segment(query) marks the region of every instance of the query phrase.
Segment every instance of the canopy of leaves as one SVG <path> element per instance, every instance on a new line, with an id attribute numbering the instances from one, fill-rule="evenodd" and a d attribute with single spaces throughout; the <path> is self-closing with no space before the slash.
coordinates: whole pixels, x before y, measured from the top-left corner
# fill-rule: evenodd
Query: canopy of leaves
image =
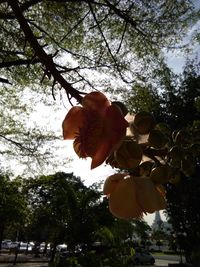
<path id="1" fill-rule="evenodd" d="M 22 194 L 23 182 L 20 178 L 16 178 L 12 180 L 10 180 L 9 176 L 1 173 L 0 176 L 0 245 L 4 236 L 5 230 L 13 227 L 15 228 L 15 232 L 22 227 L 27 222 L 28 216 L 27 200 L 24 194 Z"/>
<path id="2" fill-rule="evenodd" d="M 2 107 L 0 111 L 1 125 L 0 139 L 2 140 L 1 153 L 4 161 L 6 156 L 25 156 L 27 162 L 34 154 L 38 160 L 43 157 L 44 150 L 49 161 L 50 157 L 49 152 L 43 145 L 46 140 L 50 142 L 54 138 L 51 133 L 45 133 L 43 129 L 29 129 L 24 125 L 28 120 L 28 110 L 31 104 L 26 105 L 20 100 L 26 93 L 25 89 L 28 85 L 32 95 L 34 91 L 44 93 L 47 86 L 52 86 L 51 90 L 54 98 L 58 89 L 65 88 L 69 101 L 70 95 L 80 102 L 81 98 L 80 93 L 74 89 L 82 88 L 81 91 L 97 88 L 111 91 L 123 85 L 125 91 L 129 83 L 133 83 L 137 80 L 144 80 L 154 76 L 156 71 L 162 72 L 163 58 L 163 49 L 170 49 L 180 40 L 184 37 L 189 28 L 198 20 L 199 12 L 198 8 L 194 6 L 193 2 L 188 0 L 176 1 L 107 1 L 93 1 L 24 0 L 18 1 L 0 1 L 0 24 L 1 30 L 0 37 L 0 81 L 1 85 L 0 90 Z M 13 149 L 13 145 L 20 149 Z M 4 147 L 5 143 L 9 146 Z"/>
<path id="3" fill-rule="evenodd" d="M 51 162 L 53 168 L 56 156 L 55 149 L 58 145 L 57 141 L 60 135 L 57 131 L 57 128 L 53 129 L 53 124 L 44 125 L 48 123 L 47 113 L 46 117 L 39 113 L 37 109 L 39 107 L 40 109 L 51 110 L 47 105 L 38 104 L 39 96 L 35 93 L 31 96 L 28 89 L 21 91 L 17 91 L 15 87 L 1 86 L 0 91 L 0 150 L 1 168 L 12 168 L 8 171 L 14 171 L 13 165 L 19 165 L 18 174 L 32 170 L 38 171 L 43 169 Z M 51 159 L 54 152 L 54 161 Z"/>
<path id="4" fill-rule="evenodd" d="M 198 10 L 191 1 L 186 0 L 178 1 L 127 1 L 123 0 L 119 1 L 59 1 L 55 0 L 37 1 L 23 0 L 25 1 L 19 1 L 19 5 L 25 17 L 27 22 L 39 44 L 53 58 L 55 66 L 62 72 L 68 82 L 77 83 L 77 88 L 87 84 L 87 76 L 90 88 L 94 81 L 90 80 L 92 70 L 97 71 L 109 72 L 114 76 L 128 82 L 132 81 L 137 77 L 145 76 L 145 73 L 149 75 L 155 69 L 159 68 L 159 61 L 162 62 L 162 48 L 168 49 L 174 46 L 180 40 L 184 37 L 187 31 L 198 19 Z M 18 22 L 19 18 L 16 12 L 17 1 L 3 1 L 0 6 L 1 40 L 1 55 L 2 61 L 0 65 L 2 72 L 2 78 L 10 82 L 16 81 L 24 84 L 29 83 L 35 83 L 43 77 L 41 65 L 45 63 L 37 57 L 38 53 L 37 48 L 32 46 L 31 39 L 24 38 L 24 33 L 20 28 Z"/>
<path id="5" fill-rule="evenodd" d="M 99 192 L 91 188 L 87 188 L 80 179 L 71 174 L 57 173 L 54 175 L 46 176 L 42 176 L 37 179 L 32 179 L 28 181 L 27 188 L 29 203 L 31 205 L 33 222 L 30 226 L 32 229 L 32 239 L 40 241 L 47 241 L 57 244 L 65 242 L 73 249 L 77 245 L 83 243 L 91 244 L 94 238 L 93 234 L 98 224 L 97 218 L 98 214 L 94 213 L 99 204 L 99 200 L 100 196 Z"/>

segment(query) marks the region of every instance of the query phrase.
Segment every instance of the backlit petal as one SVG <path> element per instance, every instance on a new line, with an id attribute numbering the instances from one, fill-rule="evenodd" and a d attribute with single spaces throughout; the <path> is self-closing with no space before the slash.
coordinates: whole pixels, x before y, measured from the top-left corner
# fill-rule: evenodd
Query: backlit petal
<path id="1" fill-rule="evenodd" d="M 109 155 L 111 150 L 112 150 L 112 144 L 111 144 L 109 139 L 103 139 L 100 144 L 97 150 L 96 151 L 96 152 L 92 158 L 91 169 L 93 169 L 97 167 L 103 163 Z"/>
<path id="2" fill-rule="evenodd" d="M 88 111 L 84 125 L 81 127 L 76 138 L 74 142 L 74 149 L 78 156 L 83 158 L 88 157 L 92 157 L 95 155 L 100 143 L 101 143 L 101 138 L 103 134 L 103 120 L 101 116 L 97 113 L 93 111 Z"/>
<path id="3" fill-rule="evenodd" d="M 83 148 L 83 147 L 80 136 L 79 136 L 76 138 L 75 139 L 73 143 L 73 147 L 75 152 L 79 157 L 80 158 L 86 158 L 88 157 L 84 149 Z"/>
<path id="4" fill-rule="evenodd" d="M 160 192 L 163 197 L 167 196 L 166 195 L 166 190 L 164 186 L 162 185 L 155 185 L 157 190 Z"/>
<path id="5" fill-rule="evenodd" d="M 105 114 L 104 113 L 106 109 L 110 104 L 110 103 L 104 94 L 100 92 L 91 92 L 84 97 L 82 101 L 82 105 L 85 109 L 95 111 L 101 114 Z"/>
<path id="6" fill-rule="evenodd" d="M 117 106 L 112 105 L 107 108 L 105 116 L 105 136 L 110 144 L 111 150 L 110 152 L 113 152 L 118 146 L 119 145 L 126 134 L 126 130 L 129 125 L 127 121 L 126 121 Z"/>
<path id="7" fill-rule="evenodd" d="M 104 183 L 103 192 L 104 195 L 108 195 L 112 193 L 115 189 L 117 185 L 119 182 L 120 181 L 126 176 L 128 175 L 123 173 L 118 173 L 120 174 L 115 174 L 108 177 L 107 178 Z"/>
<path id="8" fill-rule="evenodd" d="M 152 213 L 158 210 L 161 210 L 166 208 L 166 203 L 165 199 L 162 194 L 158 191 L 156 187 L 149 177 L 135 177 L 135 181 L 137 185 L 137 199 L 144 212 Z"/>
<path id="9" fill-rule="evenodd" d="M 138 204 L 137 202 L 136 195 L 136 184 L 134 180 L 130 177 L 122 180 L 120 180 L 115 189 L 110 195 L 109 200 L 109 208 L 112 214 L 117 217 L 119 218 L 126 219 L 130 219 L 135 218 L 137 219 L 142 217 L 142 210 Z"/>
<path id="10" fill-rule="evenodd" d="M 95 155 L 92 158 L 91 170 L 102 164 L 106 159 L 119 145 L 124 137 L 126 133 L 126 129 L 129 125 L 127 121 L 126 121 L 117 106 L 112 105 L 107 108 L 104 119 L 104 124 L 103 135 L 102 135 L 100 144 L 97 150 Z"/>
<path id="11" fill-rule="evenodd" d="M 65 118 L 62 125 L 63 131 L 63 135 L 64 139 L 74 139 L 77 134 L 78 133 L 80 128 L 84 125 L 86 118 L 86 112 L 82 107 L 76 106 L 70 109 Z"/>
<path id="12" fill-rule="evenodd" d="M 74 148 L 76 153 L 81 157 L 92 157 L 92 162 L 91 167 L 92 169 L 98 166 L 103 163 L 106 159 L 117 147 L 121 142 L 126 133 L 126 129 L 129 124 L 124 118 L 120 109 L 115 105 L 111 105 L 105 95 L 99 92 L 93 92 L 88 94 L 83 98 L 82 103 L 83 107 L 73 107 L 68 113 L 63 122 L 63 133 L 64 139 L 74 139 Z"/>

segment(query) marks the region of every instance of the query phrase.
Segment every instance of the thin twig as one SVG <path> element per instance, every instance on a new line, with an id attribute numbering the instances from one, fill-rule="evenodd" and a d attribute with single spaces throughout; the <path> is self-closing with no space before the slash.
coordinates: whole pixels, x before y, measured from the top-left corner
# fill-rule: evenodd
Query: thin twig
<path id="1" fill-rule="evenodd" d="M 112 52 L 108 43 L 100 26 L 95 14 L 92 6 L 89 0 L 88 3 L 90 9 L 95 22 L 104 41 L 109 53 L 115 64 L 116 64 L 116 60 L 113 54 L 112 53 Z"/>
<path id="2" fill-rule="evenodd" d="M 30 8 L 30 7 L 35 5 L 39 3 L 40 2 L 42 2 L 42 0 L 31 0 L 29 1 L 28 1 L 24 3 L 21 4 L 21 8 L 20 6 L 22 12 L 23 12 Z M 0 12 L 0 19 L 15 19 L 15 17 L 13 13 L 13 12 L 6 13 L 4 12 Z M 0 1 L 0 3 L 6 2 L 8 1 Z"/>
<path id="3" fill-rule="evenodd" d="M 47 32 L 41 27 L 37 25 L 37 24 L 32 21 L 29 21 L 29 23 L 39 30 L 50 38 L 51 40 L 52 41 L 61 49 L 65 52 L 72 55 L 73 56 L 80 58 L 85 58 L 85 59 L 90 61 L 92 62 L 93 60 L 85 55 L 81 55 L 71 51 L 61 46 L 61 44 L 57 41 Z"/>
<path id="4" fill-rule="evenodd" d="M 105 0 L 105 1 L 110 9 L 113 10 L 116 15 L 117 15 L 132 26 L 139 34 L 146 38 L 147 38 L 147 35 L 140 29 L 139 28 L 137 23 L 131 18 L 130 17 L 108 1 L 109 0 Z"/>
<path id="5" fill-rule="evenodd" d="M 125 33 L 127 28 L 128 22 L 125 22 L 124 30 L 123 31 L 120 43 L 118 48 L 116 52 L 116 54 L 118 54 L 121 48 L 123 40 L 124 40 Z"/>
<path id="6" fill-rule="evenodd" d="M 1 134 L 0 133 L 0 137 L 12 144 L 18 147 L 22 150 L 27 150 L 32 153 L 35 151 L 36 150 L 34 150 L 29 147 L 27 147 L 23 145 L 19 142 L 15 141 L 12 139 L 5 136 Z"/>
<path id="7" fill-rule="evenodd" d="M 74 26 L 67 32 L 68 33 L 64 35 L 60 41 L 61 42 L 74 30 L 81 24 L 88 15 L 90 12 L 91 11 L 88 11 Z"/>
<path id="8" fill-rule="evenodd" d="M 111 50 L 109 45 L 103 32 L 99 24 L 90 1 L 88 1 L 88 4 L 90 8 L 92 14 L 96 24 L 97 24 L 99 31 L 105 43 L 107 49 L 114 63 L 114 65 L 116 68 L 122 80 L 126 83 L 133 83 L 133 81 L 127 81 L 123 76 L 119 68 L 119 65 L 116 59 Z"/>
<path id="9" fill-rule="evenodd" d="M 80 104 L 82 100 L 82 96 L 80 96 L 79 91 L 72 87 L 64 78 L 57 69 L 53 61 L 52 57 L 47 54 L 38 42 L 27 22 L 27 21 L 22 13 L 17 0 L 9 0 L 8 2 L 12 9 L 19 23 L 21 28 L 25 35 L 25 37 L 28 41 L 34 50 L 37 56 L 44 65 L 49 72 L 51 73 L 54 78 L 66 91 L 68 93 L 73 97 L 74 97 Z"/>

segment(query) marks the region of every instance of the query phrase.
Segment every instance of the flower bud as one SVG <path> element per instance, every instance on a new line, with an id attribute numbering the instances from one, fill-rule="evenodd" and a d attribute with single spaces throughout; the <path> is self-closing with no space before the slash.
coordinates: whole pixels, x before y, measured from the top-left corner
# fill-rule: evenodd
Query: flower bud
<path id="1" fill-rule="evenodd" d="M 174 141 L 179 144 L 187 144 L 191 142 L 191 139 L 189 133 L 183 130 L 180 130 L 180 132 L 179 130 L 175 136 L 175 137 Z"/>
<path id="2" fill-rule="evenodd" d="M 122 102 L 118 101 L 114 101 L 110 104 L 115 105 L 119 108 L 122 113 L 124 117 L 128 114 L 128 109 L 127 108 Z"/>
<path id="3" fill-rule="evenodd" d="M 148 112 L 143 111 L 138 113 L 137 113 L 134 118 L 134 120 L 130 125 L 130 130 L 134 129 L 133 130 L 135 131 L 135 129 L 137 130 L 139 134 L 147 134 L 155 127 L 156 123 L 154 118 L 152 114 Z"/>
<path id="4" fill-rule="evenodd" d="M 144 161 L 146 162 L 142 162 L 139 166 L 140 177 L 141 176 L 149 176 L 151 172 L 152 168 L 154 164 L 152 161 Z"/>
<path id="5" fill-rule="evenodd" d="M 128 169 L 137 167 L 140 163 L 141 162 L 143 153 L 141 148 L 139 144 L 136 142 L 132 140 L 124 140 L 121 145 L 115 152 L 115 158 L 120 168 Z"/>
<path id="6" fill-rule="evenodd" d="M 149 145 L 157 149 L 164 147 L 168 141 L 168 139 L 161 131 L 154 129 L 150 131 L 148 139 Z"/>
<path id="7" fill-rule="evenodd" d="M 159 166 L 155 168 L 151 171 L 150 178 L 155 184 L 161 184 L 169 182 L 169 180 L 173 178 L 172 168 L 170 166 L 166 165 L 161 165 L 163 166 Z"/>
<path id="8" fill-rule="evenodd" d="M 181 148 L 177 146 L 173 146 L 169 151 L 168 156 L 169 154 L 170 160 L 170 165 L 176 168 L 180 168 L 181 166 L 181 161 L 183 158 L 183 152 Z"/>
<path id="9" fill-rule="evenodd" d="M 118 163 L 115 158 L 114 152 L 110 154 L 110 155 L 106 160 L 106 164 L 108 164 L 113 168 L 120 168 L 119 164 Z"/>

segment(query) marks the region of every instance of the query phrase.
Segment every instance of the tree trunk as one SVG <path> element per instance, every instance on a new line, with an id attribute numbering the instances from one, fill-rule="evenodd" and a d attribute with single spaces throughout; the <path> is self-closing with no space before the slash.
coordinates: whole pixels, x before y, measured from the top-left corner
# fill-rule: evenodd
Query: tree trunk
<path id="1" fill-rule="evenodd" d="M 3 239 L 4 229 L 5 229 L 4 224 L 0 224 L 0 252 L 1 254 L 2 243 Z"/>
<path id="2" fill-rule="evenodd" d="M 51 253 L 51 254 L 50 262 L 53 262 L 56 254 L 56 250 L 57 244 L 55 243 L 54 242 L 53 247 Z"/>

